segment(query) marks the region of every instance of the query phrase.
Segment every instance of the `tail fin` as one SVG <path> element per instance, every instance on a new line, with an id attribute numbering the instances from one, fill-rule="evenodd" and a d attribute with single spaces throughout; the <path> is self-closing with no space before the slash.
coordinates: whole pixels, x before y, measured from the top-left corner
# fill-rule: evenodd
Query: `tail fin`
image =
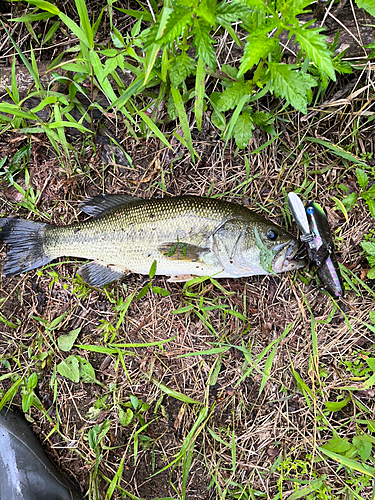
<path id="1" fill-rule="evenodd" d="M 10 247 L 6 257 L 3 269 L 3 273 L 7 276 L 13 276 L 45 265 L 51 260 L 44 251 L 43 242 L 43 236 L 45 228 L 48 224 L 11 218 L 0 218 L 0 239 Z"/>

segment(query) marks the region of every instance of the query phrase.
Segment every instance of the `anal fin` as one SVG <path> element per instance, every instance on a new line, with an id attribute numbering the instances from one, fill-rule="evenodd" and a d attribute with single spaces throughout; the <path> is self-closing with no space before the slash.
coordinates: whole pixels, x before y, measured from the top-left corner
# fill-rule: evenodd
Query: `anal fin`
<path id="1" fill-rule="evenodd" d="M 79 268 L 78 273 L 84 282 L 91 286 L 96 287 L 101 287 L 105 285 L 121 278 L 126 274 L 126 270 L 122 271 L 117 267 L 113 266 L 109 267 L 95 261 L 93 261 L 83 265 Z"/>

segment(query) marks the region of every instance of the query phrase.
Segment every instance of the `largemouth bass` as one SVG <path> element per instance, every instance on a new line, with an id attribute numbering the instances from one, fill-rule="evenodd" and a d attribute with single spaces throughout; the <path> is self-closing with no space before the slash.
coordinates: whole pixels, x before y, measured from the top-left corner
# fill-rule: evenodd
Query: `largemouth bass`
<path id="1" fill-rule="evenodd" d="M 58 227 L 43 223 L 11 218 L 0 219 L 1 240 L 10 246 L 3 269 L 4 275 L 13 276 L 47 264 L 54 259 L 64 256 L 78 257 L 94 261 L 82 266 L 78 271 L 83 280 L 91 286 L 102 286 L 120 278 L 129 272 L 148 274 L 152 264 L 156 260 L 156 274 L 170 276 L 170 281 L 185 281 L 195 276 L 214 276 L 218 278 L 234 278 L 256 275 L 269 274 L 260 264 L 260 246 L 273 252 L 272 269 L 276 274 L 306 266 L 306 261 L 296 258 L 298 242 L 282 229 L 245 207 L 216 199 L 190 196 L 146 200 L 123 195 L 99 195 L 84 201 L 79 208 L 93 218 L 84 222 Z"/>

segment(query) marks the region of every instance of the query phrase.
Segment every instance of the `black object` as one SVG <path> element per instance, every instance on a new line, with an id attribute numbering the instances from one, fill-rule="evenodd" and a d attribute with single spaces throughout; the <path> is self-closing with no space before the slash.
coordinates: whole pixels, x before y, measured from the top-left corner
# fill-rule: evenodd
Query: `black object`
<path id="1" fill-rule="evenodd" d="M 37 438 L 25 419 L 21 414 L 14 412 L 7 408 L 3 408 L 0 412 L 0 500 L 82 500 L 83 498 L 71 481 L 58 470 L 47 456 Z"/>
<path id="2" fill-rule="evenodd" d="M 344 296 L 344 289 L 338 263 L 335 255 L 331 232 L 329 226 L 326 215 L 320 205 L 314 202 L 310 202 L 306 207 L 306 212 L 311 232 L 314 236 L 313 241 L 315 245 L 315 250 L 311 250 L 311 247 L 307 247 L 310 259 L 313 265 L 317 266 L 317 274 L 321 281 L 324 287 L 335 299 Z"/>

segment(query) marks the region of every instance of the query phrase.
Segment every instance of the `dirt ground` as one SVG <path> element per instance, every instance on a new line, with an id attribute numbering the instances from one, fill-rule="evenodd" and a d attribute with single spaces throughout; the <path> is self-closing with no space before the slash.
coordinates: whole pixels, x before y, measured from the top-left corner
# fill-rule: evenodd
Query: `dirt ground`
<path id="1" fill-rule="evenodd" d="M 201 134 L 193 128 L 193 145 L 200 158 L 193 164 L 186 148 L 172 139 L 173 153 L 152 136 L 138 141 L 124 134 L 117 138 L 133 164 L 102 164 L 101 147 L 80 143 L 78 161 L 72 171 L 63 166 L 44 136 L 32 137 L 28 169 L 34 191 L 38 193 L 35 213 L 19 205 L 23 196 L 0 176 L 0 216 L 14 216 L 61 225 L 86 218 L 77 207 L 84 198 L 100 193 L 123 193 L 145 198 L 182 195 L 215 196 L 250 207 L 297 235 L 287 209 L 286 193 L 301 188 L 325 208 L 335 238 L 338 260 L 368 286 L 349 289 L 337 308 L 328 295 L 322 293 L 308 270 L 283 275 L 220 280 L 220 287 L 209 281 L 187 289 L 183 283 L 167 283 L 166 278 L 155 277 L 152 284 L 171 292 L 166 298 L 151 292 L 132 302 L 119 324 L 121 306 L 133 292 L 139 292 L 150 278 L 134 274 L 101 290 L 85 287 L 76 277 L 80 259 L 60 259 L 41 271 L 34 271 L 9 279 L 0 274 L 0 399 L 19 379 L 37 372 L 38 380 L 34 393 L 42 408 L 32 406 L 27 415 L 49 456 L 93 499 L 96 480 L 100 499 L 104 499 L 110 481 L 122 466 L 122 478 L 112 498 L 154 499 L 167 497 L 192 499 L 253 498 L 252 488 L 260 498 L 287 498 L 294 490 L 293 477 L 305 480 L 326 476 L 326 498 L 348 498 L 342 493 L 344 484 L 357 485 L 359 474 L 348 477 L 335 461 L 321 460 L 314 446 L 326 443 L 336 432 L 350 439 L 360 426 L 357 406 L 352 401 L 338 412 L 327 413 L 325 403 L 347 396 L 343 388 L 356 382 L 346 367 L 366 356 L 375 357 L 373 333 L 365 326 L 374 307 L 373 281 L 366 278 L 369 266 L 360 244 L 366 234 L 375 229 L 375 222 L 362 199 L 345 218 L 333 199 L 344 197 L 339 185 L 345 185 L 350 193 L 359 191 L 354 166 L 321 145 L 305 139 L 310 136 L 339 144 L 367 161 L 369 176 L 374 168 L 374 126 L 364 125 L 373 102 L 372 65 L 345 75 L 327 89 L 323 103 L 311 105 L 306 116 L 284 110 L 274 124 L 279 137 L 265 149 L 253 153 L 271 137 L 257 129 L 248 147 L 238 152 L 231 140 L 225 148 L 218 131 L 208 123 Z M 95 383 L 74 382 L 56 373 L 56 366 L 70 354 L 87 359 L 95 370 Z M 7 156 L 3 171 L 17 152 L 31 141 L 27 135 L 4 130 L 0 135 L 1 159 Z M 362 420 L 374 418 L 374 391 L 370 387 L 353 395 L 362 406 Z M 73 348 L 67 353 L 57 349 L 57 338 L 77 328 L 81 330 Z M 269 346 L 277 345 L 268 381 L 260 390 L 270 348 L 254 368 L 255 359 Z M 108 429 L 95 453 L 88 435 L 97 425 Z M 8 46 L 0 40 L 1 64 L 9 66 Z M 11 402 L 21 409 L 25 388 L 21 385 Z M 371 482 L 360 489 L 363 499 L 374 498 Z M 191 441 L 187 454 L 171 467 L 187 439 Z M 169 389 L 185 396 L 184 402 L 159 387 L 160 381 Z M 260 102 L 263 110 L 278 106 L 277 99 Z M 124 425 L 121 410 L 134 412 L 131 421 Z M 23 171 L 14 180 L 26 188 Z M 345 5 L 346 19 L 353 19 L 349 5 Z M 313 394 L 307 397 L 298 376 Z M 134 395 L 144 407 L 130 405 Z M 314 337 L 317 341 L 318 359 L 314 358 Z M 0 260 L 5 260 L 6 248 L 2 246 Z M 55 328 L 51 322 L 65 314 Z M 310 365 L 313 358 L 319 373 Z M 188 311 L 174 312 L 188 306 Z"/>

